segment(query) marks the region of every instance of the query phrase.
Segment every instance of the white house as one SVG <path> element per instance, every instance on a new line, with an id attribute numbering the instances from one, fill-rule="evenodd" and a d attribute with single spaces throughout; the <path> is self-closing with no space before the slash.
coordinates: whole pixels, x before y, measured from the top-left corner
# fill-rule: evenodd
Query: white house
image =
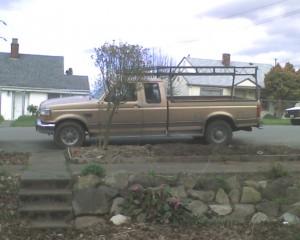
<path id="1" fill-rule="evenodd" d="M 232 86 L 232 76 L 227 76 L 217 75 L 215 76 L 178 76 L 174 79 L 173 84 L 173 91 L 174 95 L 201 95 L 205 96 L 212 95 L 230 95 Z M 257 83 L 259 91 L 265 88 L 264 82 L 264 78 L 265 74 L 269 72 L 272 67 L 271 64 L 254 63 L 244 62 L 230 61 L 230 54 L 225 53 L 220 60 L 198 59 L 199 58 L 184 57 L 177 66 L 207 66 L 222 67 L 226 66 L 231 67 L 258 67 L 257 76 Z M 256 94 L 256 83 L 254 77 L 249 75 L 250 76 L 236 76 L 234 83 L 234 95 L 245 98 L 255 98 Z"/>
<path id="2" fill-rule="evenodd" d="M 27 107 L 30 105 L 38 106 L 44 100 L 52 98 L 79 95 L 85 95 L 89 93 L 89 85 L 88 76 L 65 75 L 64 66 L 64 58 L 61 56 L 48 56 L 42 55 L 20 54 L 19 49 L 18 39 L 13 39 L 10 53 L 0 53 L 0 113 L 6 121 L 16 119 L 22 115 L 28 114 Z"/>

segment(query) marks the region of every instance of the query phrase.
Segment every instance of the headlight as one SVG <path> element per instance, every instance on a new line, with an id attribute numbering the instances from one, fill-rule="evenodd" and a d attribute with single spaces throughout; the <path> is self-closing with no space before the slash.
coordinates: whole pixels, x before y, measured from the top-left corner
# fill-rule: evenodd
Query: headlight
<path id="1" fill-rule="evenodd" d="M 51 110 L 49 109 L 40 109 L 40 111 L 39 111 L 41 116 L 51 116 Z"/>

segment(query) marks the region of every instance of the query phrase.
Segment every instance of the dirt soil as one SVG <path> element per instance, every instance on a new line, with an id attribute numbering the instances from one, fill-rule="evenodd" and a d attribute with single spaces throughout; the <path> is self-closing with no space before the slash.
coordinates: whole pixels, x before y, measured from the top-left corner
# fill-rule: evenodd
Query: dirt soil
<path id="1" fill-rule="evenodd" d="M 133 158 L 154 157 L 167 157 L 174 156 L 178 157 L 183 156 L 209 156 L 240 155 L 277 155 L 296 154 L 300 154 L 300 149 L 284 146 L 258 146 L 240 145 L 218 146 L 199 144 L 169 143 L 164 144 L 128 145 L 109 145 L 107 151 L 95 146 L 87 147 L 77 147 L 69 149 L 71 157 L 74 161 L 73 163 L 85 163 L 89 160 L 100 162 L 113 162 L 121 158 Z M 160 161 L 169 161 L 169 160 L 161 158 Z M 171 161 L 178 161 L 175 158 Z"/>
<path id="2" fill-rule="evenodd" d="M 82 240 L 148 240 L 152 239 L 163 240 L 171 240 L 182 239 L 191 240 L 195 239 L 234 240 L 278 240 L 276 239 L 295 240 L 300 239 L 300 227 L 296 226 L 284 225 L 278 222 L 265 224 L 253 225 L 249 223 L 237 225 L 231 224 L 214 224 L 206 225 L 200 224 L 196 225 L 182 226 L 175 228 L 169 225 L 138 224 L 134 223 L 120 226 L 115 226 L 107 220 L 102 224 L 81 230 L 75 230 L 64 232 L 44 232 L 36 230 L 31 230 L 24 228 L 27 225 L 25 220 L 20 219 L 17 211 L 18 207 L 18 201 L 17 194 L 20 175 L 8 176 L 4 173 L 0 171 L 0 240 L 12 239 L 17 240 L 55 240 L 59 239 Z M 227 146 L 217 147 L 195 144 L 162 144 L 158 145 L 130 146 L 110 146 L 107 152 L 96 147 L 82 148 L 75 148 L 76 157 L 93 157 L 98 158 L 103 155 L 118 156 L 166 156 L 179 155 L 183 156 L 198 155 L 221 154 L 231 154 L 235 155 L 242 154 L 281 154 L 299 154 L 300 150 L 283 146 L 262 146 L 258 147 L 244 146 Z M 0 166 L 4 164 L 23 164 L 28 160 L 29 154 L 25 153 L 21 153 L 7 154 L 2 151 L 0 155 Z"/>

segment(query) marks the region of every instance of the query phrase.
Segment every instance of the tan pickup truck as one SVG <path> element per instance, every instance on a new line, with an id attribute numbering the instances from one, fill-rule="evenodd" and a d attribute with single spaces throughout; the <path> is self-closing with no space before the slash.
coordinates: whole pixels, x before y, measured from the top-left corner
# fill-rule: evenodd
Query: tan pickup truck
<path id="1" fill-rule="evenodd" d="M 204 136 L 207 143 L 214 144 L 228 144 L 232 140 L 232 131 L 244 130 L 251 131 L 253 127 L 259 127 L 260 117 L 260 102 L 256 100 L 242 99 L 229 96 L 215 96 L 211 97 L 201 96 L 174 96 L 170 97 L 166 96 L 164 83 L 160 80 L 152 80 L 145 83 L 140 83 L 141 87 L 136 88 L 136 90 L 129 93 L 127 99 L 122 103 L 114 114 L 111 129 L 111 136 L 176 136 L 180 135 L 199 136 Z M 61 147 L 80 146 L 84 143 L 87 135 L 94 136 L 101 134 L 105 120 L 106 109 L 107 104 L 105 96 L 97 97 L 87 96 L 85 97 L 72 97 L 46 100 L 40 104 L 39 111 L 39 118 L 36 125 L 36 130 L 40 132 L 54 135 L 54 140 L 57 145 Z"/>

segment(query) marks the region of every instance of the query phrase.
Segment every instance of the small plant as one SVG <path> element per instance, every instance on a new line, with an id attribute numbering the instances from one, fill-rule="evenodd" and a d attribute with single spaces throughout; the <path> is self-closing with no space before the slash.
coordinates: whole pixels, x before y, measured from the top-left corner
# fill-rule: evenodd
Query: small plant
<path id="1" fill-rule="evenodd" d="M 273 161 L 270 165 L 270 167 L 269 174 L 271 178 L 277 178 L 289 176 L 291 174 L 288 171 L 284 170 L 283 166 L 280 162 L 276 161 Z"/>
<path id="2" fill-rule="evenodd" d="M 0 116 L 0 123 L 4 121 L 5 120 L 3 116 L 1 114 Z"/>
<path id="3" fill-rule="evenodd" d="M 105 177 L 106 173 L 105 169 L 104 168 L 101 164 L 97 163 L 93 163 L 88 165 L 83 168 L 80 174 L 81 176 L 85 176 L 91 174 L 95 175 L 99 177 Z"/>
<path id="4" fill-rule="evenodd" d="M 144 189 L 140 185 L 136 185 L 131 189 L 123 205 L 123 213 L 135 217 L 143 222 L 162 223 L 169 223 L 174 226 L 178 226 L 180 224 L 185 224 L 193 221 L 196 222 L 191 212 L 186 208 L 187 202 L 179 198 L 172 197 L 170 193 L 170 188 L 162 184 L 160 187 Z"/>
<path id="5" fill-rule="evenodd" d="M 221 176 L 216 176 L 216 178 L 219 188 L 221 188 L 226 192 L 227 192 L 231 189 L 230 188 L 229 184 L 226 178 L 224 177 L 226 176 L 219 175 Z"/>
<path id="6" fill-rule="evenodd" d="M 29 105 L 28 104 L 27 111 L 32 114 L 32 116 L 37 116 L 38 112 L 38 106 L 34 106 L 33 104 Z"/>
<path id="7" fill-rule="evenodd" d="M 281 205 L 285 205 L 292 204 L 294 202 L 293 199 L 288 198 L 284 197 L 281 197 L 273 199 L 273 202 Z"/>

